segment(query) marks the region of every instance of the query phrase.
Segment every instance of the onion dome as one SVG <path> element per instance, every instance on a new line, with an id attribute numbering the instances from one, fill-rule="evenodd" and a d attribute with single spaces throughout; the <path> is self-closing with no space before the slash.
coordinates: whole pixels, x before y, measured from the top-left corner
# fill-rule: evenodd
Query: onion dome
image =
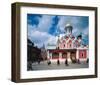
<path id="1" fill-rule="evenodd" d="M 65 29 L 66 33 L 68 34 L 72 34 L 72 32 L 73 28 L 71 24 L 67 23 L 69 24 L 66 24 Z"/>

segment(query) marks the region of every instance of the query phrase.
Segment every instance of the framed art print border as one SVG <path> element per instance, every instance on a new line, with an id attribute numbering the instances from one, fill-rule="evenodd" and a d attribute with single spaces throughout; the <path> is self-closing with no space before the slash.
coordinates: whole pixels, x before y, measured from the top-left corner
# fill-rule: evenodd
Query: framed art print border
<path id="1" fill-rule="evenodd" d="M 13 3 L 12 6 L 12 36 L 11 34 L 12 40 L 12 58 L 11 62 L 12 60 L 11 66 L 12 64 L 12 70 L 11 74 L 12 73 L 11 75 L 12 79 L 10 79 L 14 82 L 29 82 L 40 81 L 44 81 L 59 80 L 73 79 L 77 79 L 90 78 L 96 78 L 98 74 L 96 73 L 98 73 L 97 70 L 97 60 L 98 62 L 97 57 L 97 51 L 98 53 L 97 47 L 97 43 L 98 45 L 97 40 L 97 31 L 98 33 L 97 28 L 97 22 L 98 24 L 97 19 L 97 7 L 91 7 L 79 6 L 59 5 L 45 4 L 29 3 L 19 2 L 15 2 L 17 3 Z M 93 10 L 95 13 L 95 17 L 94 15 L 95 19 L 95 75 L 90 75 L 76 76 L 72 76 L 56 77 L 40 78 L 23 79 L 21 79 L 20 74 L 20 56 L 21 58 L 20 53 L 20 9 L 22 6 L 31 7 L 43 7 L 52 8 L 67 9 L 72 9 L 87 10 Z"/>

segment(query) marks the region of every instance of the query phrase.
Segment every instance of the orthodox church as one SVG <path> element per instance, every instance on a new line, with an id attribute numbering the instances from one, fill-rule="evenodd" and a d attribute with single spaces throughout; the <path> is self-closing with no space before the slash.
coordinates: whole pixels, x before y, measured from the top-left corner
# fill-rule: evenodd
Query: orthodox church
<path id="1" fill-rule="evenodd" d="M 56 45 L 53 45 L 49 43 L 47 47 L 47 59 L 49 59 L 51 61 L 57 61 L 59 58 L 59 61 L 65 61 L 66 58 L 68 61 L 76 62 L 79 61 L 87 61 L 88 59 L 88 45 L 84 45 L 82 42 L 82 35 L 75 36 L 72 34 L 73 28 L 74 27 L 70 24 L 68 24 L 66 25 L 64 31 L 65 29 L 65 33 L 62 35 L 60 34 L 57 39 Z"/>

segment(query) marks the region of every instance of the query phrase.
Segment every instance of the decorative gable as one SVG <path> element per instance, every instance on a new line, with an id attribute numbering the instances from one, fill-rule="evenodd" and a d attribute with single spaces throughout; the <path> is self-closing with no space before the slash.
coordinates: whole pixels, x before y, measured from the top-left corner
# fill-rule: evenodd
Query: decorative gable
<path id="1" fill-rule="evenodd" d="M 68 49 L 69 48 L 72 48 L 72 40 L 70 39 L 67 44 Z"/>
<path id="2" fill-rule="evenodd" d="M 81 46 L 80 45 L 79 41 L 77 40 L 75 40 L 74 46 L 77 47 Z"/>

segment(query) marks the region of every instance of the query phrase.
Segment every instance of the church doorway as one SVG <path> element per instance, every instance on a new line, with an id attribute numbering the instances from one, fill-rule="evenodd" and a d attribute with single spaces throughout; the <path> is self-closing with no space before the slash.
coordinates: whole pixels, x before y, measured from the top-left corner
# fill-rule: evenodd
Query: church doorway
<path id="1" fill-rule="evenodd" d="M 54 52 L 52 55 L 52 59 L 59 59 L 59 53 Z"/>
<path id="2" fill-rule="evenodd" d="M 76 52 L 70 52 L 70 58 L 72 62 L 72 63 L 76 63 Z"/>

